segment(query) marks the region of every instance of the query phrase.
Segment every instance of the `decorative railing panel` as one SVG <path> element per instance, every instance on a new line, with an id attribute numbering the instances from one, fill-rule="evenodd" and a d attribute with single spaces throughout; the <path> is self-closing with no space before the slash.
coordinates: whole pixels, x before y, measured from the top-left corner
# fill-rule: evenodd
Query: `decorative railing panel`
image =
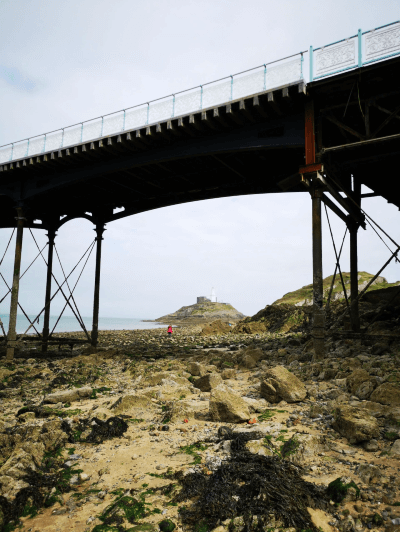
<path id="1" fill-rule="evenodd" d="M 385 27 L 367 32 L 365 36 L 365 63 L 379 60 L 392 55 L 400 53 L 400 22 L 387 27 Z"/>
<path id="2" fill-rule="evenodd" d="M 321 48 L 315 51 L 314 56 L 316 78 L 332 73 L 341 71 L 356 67 L 358 59 L 357 56 L 357 38 L 352 38 L 338 44 Z"/>

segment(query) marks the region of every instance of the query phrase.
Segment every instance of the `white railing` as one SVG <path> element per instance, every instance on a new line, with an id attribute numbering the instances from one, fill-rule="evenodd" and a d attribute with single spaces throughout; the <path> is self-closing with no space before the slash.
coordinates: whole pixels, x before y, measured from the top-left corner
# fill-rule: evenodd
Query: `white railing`
<path id="1" fill-rule="evenodd" d="M 218 105 L 278 87 L 294 83 L 303 79 L 303 52 L 259 67 L 159 99 L 54 131 L 26 139 L 0 147 L 0 163 L 7 162 L 56 150 L 113 134 L 125 132 Z"/>

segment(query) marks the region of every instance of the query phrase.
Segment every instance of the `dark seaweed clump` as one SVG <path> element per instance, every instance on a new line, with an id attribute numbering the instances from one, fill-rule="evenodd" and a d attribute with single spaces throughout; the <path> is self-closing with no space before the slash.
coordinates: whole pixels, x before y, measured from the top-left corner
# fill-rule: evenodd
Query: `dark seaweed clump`
<path id="1" fill-rule="evenodd" d="M 229 529 L 233 532 L 237 527 L 236 522 L 238 517 L 242 517 L 241 531 L 264 531 L 268 528 L 294 528 L 298 531 L 317 531 L 308 512 L 306 507 L 328 509 L 328 501 L 325 489 L 303 480 L 298 467 L 278 456 L 263 456 L 252 454 L 244 446 L 251 436 L 238 434 L 231 442 L 231 457 L 224 461 L 213 473 L 199 471 L 180 476 L 182 491 L 175 497 L 175 501 L 180 502 L 197 497 L 196 503 L 189 507 L 180 509 L 182 521 L 194 531 L 210 531 L 225 521 L 230 519 Z M 227 427 L 220 432 L 220 438 L 233 438 Z"/>
<path id="2" fill-rule="evenodd" d="M 128 425 L 123 418 L 116 416 L 103 421 L 95 417 L 88 419 L 80 420 L 78 425 L 70 438 L 70 442 L 76 442 L 81 441 L 98 444 L 101 444 L 104 440 L 122 436 L 128 430 Z M 90 433 L 84 437 L 83 434 L 87 434 L 87 430 L 90 430 Z"/>

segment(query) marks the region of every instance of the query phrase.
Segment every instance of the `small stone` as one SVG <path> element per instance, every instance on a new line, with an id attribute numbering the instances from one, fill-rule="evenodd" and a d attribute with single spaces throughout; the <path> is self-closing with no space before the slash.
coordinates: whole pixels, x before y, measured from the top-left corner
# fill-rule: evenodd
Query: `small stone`
<path id="1" fill-rule="evenodd" d="M 79 474 L 79 481 L 84 482 L 89 480 L 90 479 L 90 475 L 87 474 L 83 472 Z"/>

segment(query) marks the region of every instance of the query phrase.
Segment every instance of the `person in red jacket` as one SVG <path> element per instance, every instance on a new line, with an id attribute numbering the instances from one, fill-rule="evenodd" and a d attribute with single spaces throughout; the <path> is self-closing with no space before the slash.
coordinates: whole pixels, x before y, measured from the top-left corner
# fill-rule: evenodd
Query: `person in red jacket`
<path id="1" fill-rule="evenodd" d="M 171 337 L 172 335 L 173 329 L 172 331 L 172 327 L 170 324 L 168 327 L 167 333 L 168 331 L 168 336 Z"/>

